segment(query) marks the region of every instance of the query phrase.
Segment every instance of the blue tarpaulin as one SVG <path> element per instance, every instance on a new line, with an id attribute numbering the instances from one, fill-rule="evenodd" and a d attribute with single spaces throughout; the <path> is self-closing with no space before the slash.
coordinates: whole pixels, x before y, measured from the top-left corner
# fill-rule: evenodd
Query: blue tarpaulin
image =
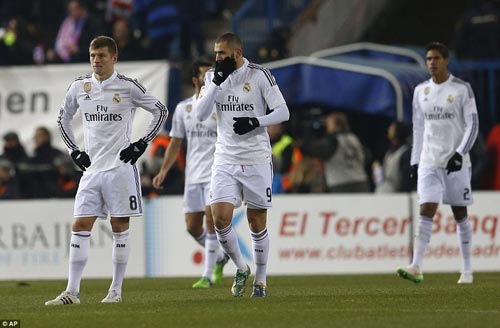
<path id="1" fill-rule="evenodd" d="M 364 55 L 357 52 L 353 55 L 345 53 L 325 56 L 321 58 L 310 57 L 297 57 L 269 63 L 265 66 L 271 69 L 284 96 L 289 107 L 298 106 L 319 106 L 369 114 L 381 115 L 411 123 L 412 100 L 414 87 L 430 77 L 421 64 L 410 62 L 406 59 L 400 60 L 396 57 L 391 55 L 384 57 L 379 54 L 372 56 L 368 50 Z"/>

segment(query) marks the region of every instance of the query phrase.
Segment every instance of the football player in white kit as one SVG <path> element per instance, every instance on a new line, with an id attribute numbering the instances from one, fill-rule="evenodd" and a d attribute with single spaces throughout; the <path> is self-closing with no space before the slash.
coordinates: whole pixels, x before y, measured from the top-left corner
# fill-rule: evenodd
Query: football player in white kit
<path id="1" fill-rule="evenodd" d="M 79 185 L 75 201 L 69 257 L 69 272 L 67 289 L 55 298 L 44 303 L 48 305 L 80 304 L 79 292 L 81 277 L 88 258 L 91 230 L 97 218 L 106 218 L 110 214 L 113 239 L 112 261 L 113 265 L 113 279 L 107 295 L 101 303 L 112 303 L 121 302 L 122 284 L 130 252 L 129 231 L 129 217 L 142 215 L 142 198 L 139 172 L 135 163 L 144 152 L 148 144 L 162 129 L 168 115 L 168 110 L 157 98 L 149 94 L 139 82 L 117 73 L 114 67 L 118 56 L 116 43 L 113 39 L 105 36 L 99 36 L 92 40 L 89 47 L 90 58 L 93 74 L 79 77 L 70 85 L 59 113 L 58 124 L 61 135 L 74 161 L 84 172 Z M 152 114 L 152 119 L 142 138 L 135 142 L 130 140 L 133 117 L 137 107 L 141 107 Z M 82 117 L 85 148 L 81 151 L 76 143 L 71 122 L 78 109 Z"/>
<path id="2" fill-rule="evenodd" d="M 202 90 L 202 97 L 198 99 L 196 106 L 196 117 L 202 122 L 210 116 L 215 105 L 217 112 L 217 139 L 211 177 L 210 202 L 218 239 L 223 249 L 235 263 L 237 270 L 231 290 L 234 297 L 244 296 L 246 281 L 250 274 L 250 269 L 240 251 L 236 233 L 232 227 L 233 206 L 243 199 L 247 205 L 247 217 L 251 234 L 253 255 L 256 268 L 252 297 L 263 297 L 267 296 L 266 285 L 266 273 L 269 248 L 269 238 L 266 226 L 267 211 L 272 205 L 272 170 L 270 141 L 265 127 L 289 120 L 289 110 L 276 82 L 269 70 L 248 61 L 243 55 L 243 46 L 240 38 L 235 33 L 225 33 L 216 39 L 214 48 L 216 64 L 214 70 L 209 70 L 205 76 L 205 84 Z M 266 108 L 271 110 L 266 115 Z"/>
<path id="3" fill-rule="evenodd" d="M 471 163 L 469 155 L 478 133 L 478 116 L 473 92 L 469 84 L 448 73 L 449 52 L 446 46 L 435 41 L 426 47 L 426 63 L 432 78 L 416 86 L 413 99 L 413 147 L 411 157 L 411 169 L 413 177 L 417 179 L 417 190 L 420 207 L 420 215 L 414 245 L 413 261 L 409 266 L 396 270 L 401 277 L 417 283 L 423 282 L 422 264 L 425 251 L 431 239 L 433 219 L 440 201 L 451 206 L 457 226 L 457 235 L 463 261 L 459 284 L 469 284 L 473 282 L 473 275 L 471 263 L 471 241 L 472 233 L 471 224 L 467 216 L 467 206 L 472 204 L 471 177 Z"/>
<path id="4" fill-rule="evenodd" d="M 228 256 L 223 252 L 215 234 L 214 224 L 209 204 L 209 193 L 211 170 L 217 135 L 217 117 L 215 111 L 204 121 L 200 122 L 195 118 L 193 110 L 194 103 L 198 97 L 203 84 L 206 71 L 212 67 L 212 63 L 202 60 L 197 60 L 193 63 L 191 79 L 196 92 L 193 96 L 179 103 L 174 112 L 170 134 L 171 140 L 165 153 L 160 171 L 153 179 L 153 186 L 157 189 L 161 188 L 167 174 L 174 163 L 181 148 L 183 139 L 187 139 L 187 145 L 184 198 L 184 212 L 187 229 L 190 234 L 199 244 L 205 248 L 205 268 L 201 278 L 193 284 L 192 288 L 208 288 L 222 280 L 223 266 L 228 262 Z M 204 215 L 206 219 L 206 231 L 203 227 L 203 219 Z"/>

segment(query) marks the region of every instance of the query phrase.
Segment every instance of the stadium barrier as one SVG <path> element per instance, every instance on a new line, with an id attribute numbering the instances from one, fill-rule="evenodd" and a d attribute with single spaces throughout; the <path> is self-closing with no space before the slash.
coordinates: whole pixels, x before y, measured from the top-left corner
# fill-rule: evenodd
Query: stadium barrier
<path id="1" fill-rule="evenodd" d="M 371 194 L 349 195 L 316 194 L 312 195 L 276 195 L 273 200 L 273 209 L 269 211 L 268 226 L 271 242 L 268 270 L 269 274 L 338 274 L 391 273 L 398 266 L 408 263 L 411 257 L 411 243 L 413 232 L 412 217 L 418 217 L 418 207 L 416 194 L 399 194 L 377 195 Z M 68 267 L 68 247 L 71 230 L 73 200 L 41 200 L 37 201 L 1 201 L 2 217 L 0 221 L 0 279 L 47 279 L 66 278 Z M 203 250 L 187 233 L 182 212 L 182 196 L 167 196 L 147 200 L 144 218 L 131 219 L 131 233 L 132 251 L 127 271 L 127 277 L 163 277 L 198 276 L 203 270 Z M 475 204 L 468 209 L 473 228 L 473 266 L 476 271 L 500 271 L 499 213 L 498 192 L 475 192 L 474 197 Z M 426 272 L 451 272 L 460 270 L 461 262 L 457 241 L 455 224 L 449 206 L 441 206 L 434 222 L 433 236 L 424 263 Z M 112 272 L 111 255 L 112 238 L 108 221 L 98 221 L 92 233 L 91 253 L 84 273 L 85 277 L 110 277 Z M 244 207 L 235 210 L 233 221 L 244 257 L 252 267 L 252 251 Z M 232 273 L 234 266 L 229 262 L 227 270 Z"/>

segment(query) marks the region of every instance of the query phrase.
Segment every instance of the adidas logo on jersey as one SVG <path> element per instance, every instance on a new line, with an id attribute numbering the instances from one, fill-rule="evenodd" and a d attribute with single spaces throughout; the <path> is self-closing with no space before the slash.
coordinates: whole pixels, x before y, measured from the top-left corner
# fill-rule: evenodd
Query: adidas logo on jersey
<path id="1" fill-rule="evenodd" d="M 84 99 L 85 100 L 91 100 L 90 96 L 87 94 Z"/>

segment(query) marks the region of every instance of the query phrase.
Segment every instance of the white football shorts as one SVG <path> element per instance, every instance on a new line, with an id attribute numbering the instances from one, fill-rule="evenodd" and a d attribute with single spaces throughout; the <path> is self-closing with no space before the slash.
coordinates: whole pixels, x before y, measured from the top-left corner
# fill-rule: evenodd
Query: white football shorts
<path id="1" fill-rule="evenodd" d="M 231 203 L 237 207 L 241 205 L 241 201 L 244 200 L 249 208 L 260 209 L 272 208 L 272 186 L 273 172 L 272 163 L 267 164 L 241 165 L 228 164 L 216 165 L 212 166 L 212 173 L 210 193 L 210 204 L 225 202 Z"/>
<path id="2" fill-rule="evenodd" d="M 80 181 L 77 193 L 75 198 L 74 217 L 90 217 L 107 218 L 108 214 L 112 217 L 125 217 L 138 216 L 142 215 L 142 199 L 140 175 L 136 165 L 131 165 L 128 163 L 107 171 L 84 173 Z"/>
<path id="3" fill-rule="evenodd" d="M 419 198 L 419 204 L 428 203 L 440 203 L 441 198 L 444 204 L 455 206 L 467 206 L 472 204 L 473 202 L 471 186 L 471 167 L 463 167 L 460 171 L 452 172 L 448 175 L 445 168 L 425 167 L 418 167 L 418 174 L 417 191 Z"/>
<path id="4" fill-rule="evenodd" d="M 185 185 L 183 199 L 184 205 L 183 209 L 183 213 L 188 213 L 205 212 L 206 206 L 209 206 L 209 200 L 210 182 L 205 182 L 207 183 L 187 184 Z"/>

